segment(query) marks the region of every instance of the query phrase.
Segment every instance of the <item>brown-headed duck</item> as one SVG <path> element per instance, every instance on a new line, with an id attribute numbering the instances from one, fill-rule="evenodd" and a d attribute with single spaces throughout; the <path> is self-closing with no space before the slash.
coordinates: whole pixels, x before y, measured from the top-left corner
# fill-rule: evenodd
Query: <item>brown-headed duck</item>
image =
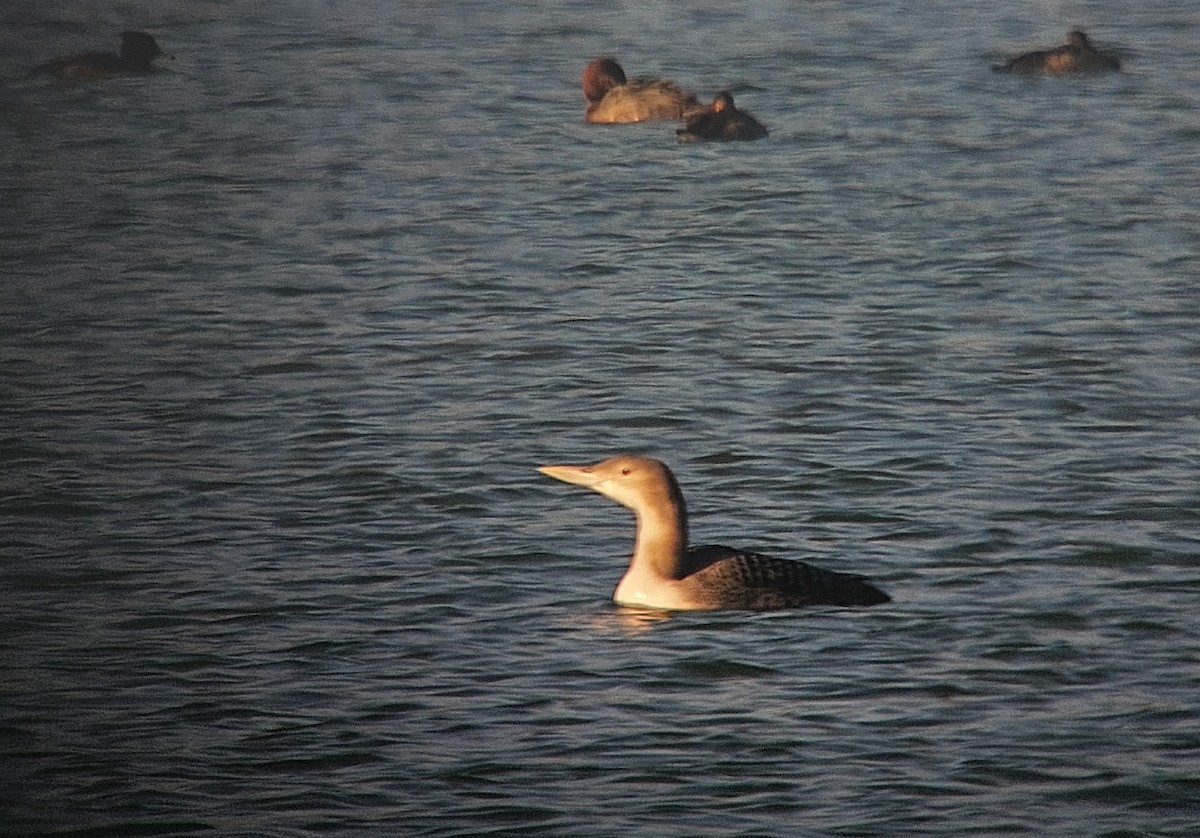
<path id="1" fill-rule="evenodd" d="M 90 80 L 125 74 L 145 73 L 150 71 L 152 60 L 165 54 L 151 35 L 138 31 L 124 31 L 121 36 L 120 53 L 87 53 L 47 63 L 34 68 L 33 74 L 50 75 L 67 80 Z"/>
<path id="2" fill-rule="evenodd" d="M 600 57 L 590 62 L 584 69 L 582 79 L 583 94 L 587 104 L 585 120 L 590 123 L 630 123 L 651 120 L 676 120 L 701 107 L 693 95 L 685 92 L 672 81 L 640 78 L 628 82 L 620 65 L 613 57 Z"/>
<path id="3" fill-rule="evenodd" d="M 1032 75 L 1062 75 L 1120 71 L 1120 61 L 1114 56 L 1100 51 L 1093 47 L 1085 33 L 1079 30 L 1071 30 L 1064 44 L 1055 48 L 1030 52 L 1016 57 L 1004 65 L 994 68 L 999 72 Z"/>
<path id="4" fill-rule="evenodd" d="M 685 127 L 677 130 L 677 139 L 682 142 L 745 140 L 754 140 L 768 137 L 768 130 L 749 113 L 738 110 L 731 95 L 727 91 L 718 94 L 709 108 L 701 112 L 687 117 Z"/>

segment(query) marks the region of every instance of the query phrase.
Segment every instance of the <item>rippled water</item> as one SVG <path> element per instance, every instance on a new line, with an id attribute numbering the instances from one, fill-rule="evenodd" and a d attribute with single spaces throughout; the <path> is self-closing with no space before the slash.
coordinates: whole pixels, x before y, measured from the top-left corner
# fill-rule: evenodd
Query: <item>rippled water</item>
<path id="1" fill-rule="evenodd" d="M 1200 169 L 1200 14 L 1188 3 L 1025 2 L 987 10 L 946 3 L 557 3 L 128 3 L 99 13 L 70 4 L 18 3 L 0 14 L 0 246 L 0 777 L 0 832 L 7 834 L 438 835 L 1194 835 L 1200 823 L 1200 490 Z M 595 459 L 630 448 L 670 461 L 689 496 L 694 535 L 871 575 L 896 601 L 878 609 L 666 616 L 619 611 L 609 602 L 633 533 L 624 509 L 536 474 L 537 463 Z M 587 58 L 607 50 L 635 73 L 667 73 L 706 96 L 726 86 L 772 130 L 768 141 L 730 146 L 677 146 L 671 125 L 584 126 L 577 76 Z M 21 78 L 27 67 L 60 54 L 106 47 L 131 25 L 152 31 L 176 59 L 157 75 L 77 87 Z M 989 67 L 1015 51 L 1058 42 L 1070 25 L 1121 52 L 1128 69 L 1116 77 L 1045 81 L 994 75 Z"/>

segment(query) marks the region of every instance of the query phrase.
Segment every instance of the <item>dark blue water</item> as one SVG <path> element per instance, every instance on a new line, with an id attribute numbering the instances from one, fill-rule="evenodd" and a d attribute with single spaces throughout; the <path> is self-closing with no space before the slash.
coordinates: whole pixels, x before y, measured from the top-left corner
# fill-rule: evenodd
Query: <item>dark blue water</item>
<path id="1" fill-rule="evenodd" d="M 563 3 L 129 3 L 116 10 L 18 2 L 0 17 L 0 833 L 107 835 L 1193 835 L 1200 826 L 1200 216 L 1198 12 L 1186 3 L 1021 3 L 991 10 L 946 3 Z M 609 602 L 633 536 L 628 513 L 599 497 L 543 478 L 533 467 L 634 449 L 669 461 L 688 494 L 694 535 L 871 576 L 895 601 L 869 610 L 670 615 L 623 612 Z M 769 140 L 732 146 L 677 146 L 671 125 L 585 126 L 577 77 L 588 57 L 615 52 L 631 73 L 666 73 L 707 97 L 725 86 L 772 131 Z M 22 77 L 29 66 L 70 52 L 110 48 L 125 27 L 149 29 L 175 58 L 152 76 L 73 86 Z M 1125 73 L 1083 80 L 1019 79 L 990 72 L 1008 54 L 1058 42 L 1072 25 L 1123 55 Z"/>

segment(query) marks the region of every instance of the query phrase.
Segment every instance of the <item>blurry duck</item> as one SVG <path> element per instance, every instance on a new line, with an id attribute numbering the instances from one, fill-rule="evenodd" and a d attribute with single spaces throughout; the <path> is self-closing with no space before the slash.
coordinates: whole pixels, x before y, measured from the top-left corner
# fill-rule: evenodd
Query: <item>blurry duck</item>
<path id="1" fill-rule="evenodd" d="M 629 123 L 653 120 L 676 120 L 701 107 L 693 95 L 685 92 L 672 81 L 639 78 L 628 82 L 620 64 L 612 57 L 601 57 L 593 60 L 584 69 L 582 79 L 583 94 L 587 104 L 585 120 L 590 123 Z"/>
<path id="2" fill-rule="evenodd" d="M 703 111 L 687 116 L 685 127 L 677 130 L 677 139 L 682 142 L 745 140 L 753 140 L 768 137 L 768 130 L 748 113 L 738 110 L 731 95 L 727 92 L 722 92 L 716 96 L 711 106 Z"/>
<path id="3" fill-rule="evenodd" d="M 67 80 L 90 80 L 126 74 L 145 73 L 151 71 L 151 61 L 165 54 L 152 36 L 144 32 L 131 30 L 122 33 L 120 53 L 86 53 L 46 63 L 34 68 L 31 74 L 48 75 Z"/>
<path id="4" fill-rule="evenodd" d="M 632 558 L 612 597 L 617 604 L 673 611 L 684 610 L 772 610 L 813 605 L 868 606 L 890 602 L 890 597 L 861 576 L 831 571 L 799 561 L 787 560 L 718 545 L 688 545 L 688 517 L 682 491 L 668 467 L 658 459 L 624 453 L 592 465 L 546 465 L 538 469 L 547 476 L 593 490 L 633 510 L 637 528 Z"/>
<path id="5" fill-rule="evenodd" d="M 1059 75 L 1113 72 L 1120 70 L 1120 61 L 1114 56 L 1097 50 L 1083 31 L 1073 30 L 1067 33 L 1066 43 L 1053 49 L 1035 51 L 1023 54 L 996 68 L 997 72 L 1032 75 Z"/>

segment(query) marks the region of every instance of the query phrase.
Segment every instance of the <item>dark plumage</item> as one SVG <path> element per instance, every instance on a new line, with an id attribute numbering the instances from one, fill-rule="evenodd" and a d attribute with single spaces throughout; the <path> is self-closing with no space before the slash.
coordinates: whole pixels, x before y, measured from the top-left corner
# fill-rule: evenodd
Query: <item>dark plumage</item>
<path id="1" fill-rule="evenodd" d="M 721 92 L 714 100 L 711 106 L 706 110 L 686 117 L 685 127 L 677 130 L 677 138 L 682 142 L 715 141 L 726 141 L 737 140 L 748 141 L 768 137 L 768 130 L 751 115 L 738 109 L 729 93 Z"/>
<path id="2" fill-rule="evenodd" d="M 723 607 L 750 610 L 773 610 L 814 605 L 869 606 L 888 602 L 892 599 L 862 576 L 831 571 L 801 561 L 782 559 L 762 554 L 742 551 L 719 545 L 695 545 L 688 548 L 687 562 L 698 564 L 702 569 L 694 571 L 695 577 L 707 587 L 719 588 L 726 591 Z"/>
<path id="3" fill-rule="evenodd" d="M 1068 34 L 1065 44 L 1051 49 L 1029 52 L 1012 59 L 1004 65 L 995 67 L 996 72 L 1030 75 L 1060 75 L 1111 72 L 1120 71 L 1120 62 L 1116 57 L 1095 49 L 1084 32 L 1072 29 Z"/>
<path id="4" fill-rule="evenodd" d="M 164 54 L 154 38 L 145 32 L 135 31 L 124 31 L 119 53 L 87 53 L 46 63 L 34 68 L 33 74 L 50 75 L 67 80 L 90 80 L 118 75 L 149 72 L 154 59 Z"/>

